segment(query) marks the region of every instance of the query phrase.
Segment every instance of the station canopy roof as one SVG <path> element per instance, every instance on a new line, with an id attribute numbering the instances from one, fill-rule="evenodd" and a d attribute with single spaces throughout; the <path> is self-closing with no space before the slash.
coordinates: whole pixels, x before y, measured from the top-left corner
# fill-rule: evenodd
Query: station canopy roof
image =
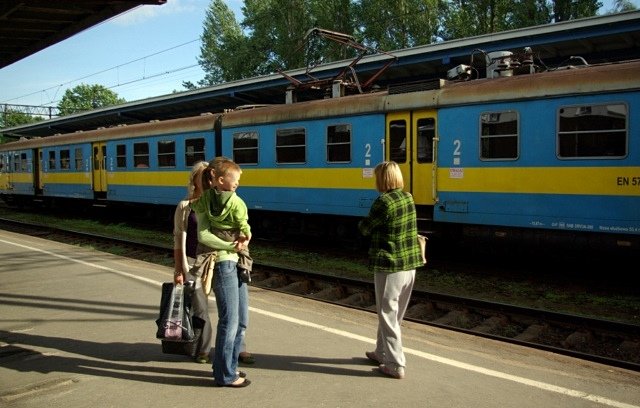
<path id="1" fill-rule="evenodd" d="M 384 89 L 403 83 L 415 83 L 437 79 L 446 79 L 448 71 L 461 64 L 469 65 L 473 55 L 508 50 L 516 53 L 529 46 L 536 58 L 536 63 L 542 63 L 549 68 L 564 65 L 587 63 L 592 64 L 640 58 L 640 11 L 627 12 L 526 28 L 427 45 L 365 56 L 349 72 L 361 83 L 365 83 L 375 76 L 375 85 Z M 287 92 L 294 84 L 292 80 L 308 83 L 309 79 L 326 80 L 338 77 L 354 61 L 346 60 L 318 66 L 312 72 L 305 68 L 253 78 L 246 79 L 194 90 L 159 96 L 92 111 L 51 119 L 41 122 L 2 130 L 3 135 L 15 137 L 35 137 L 158 120 L 162 120 L 220 112 L 243 105 L 278 104 L 285 103 Z M 296 92 L 296 99 L 300 101 L 316 97 L 311 87 L 303 92 Z M 389 54 L 396 58 L 389 67 L 381 71 L 390 58 Z"/>
<path id="2" fill-rule="evenodd" d="M 52 0 L 1 0 L 0 5 L 0 69 L 68 38 L 82 31 L 141 5 L 160 5 L 166 3 L 166 0 L 82 0 L 78 1 L 66 0 L 62 1 Z"/>

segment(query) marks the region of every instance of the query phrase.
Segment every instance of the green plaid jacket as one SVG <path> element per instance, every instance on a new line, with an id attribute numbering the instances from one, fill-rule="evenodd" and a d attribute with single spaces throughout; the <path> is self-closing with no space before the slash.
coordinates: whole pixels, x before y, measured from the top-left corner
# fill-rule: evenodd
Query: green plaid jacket
<path id="1" fill-rule="evenodd" d="M 371 207 L 368 216 L 359 222 L 359 230 L 365 236 L 371 236 L 371 244 L 369 250 L 369 269 L 375 272 L 397 272 L 415 269 L 423 265 L 420 248 L 417 237 L 417 230 L 416 211 L 412 195 L 399 189 L 395 189 L 381 194 L 374 202 Z"/>

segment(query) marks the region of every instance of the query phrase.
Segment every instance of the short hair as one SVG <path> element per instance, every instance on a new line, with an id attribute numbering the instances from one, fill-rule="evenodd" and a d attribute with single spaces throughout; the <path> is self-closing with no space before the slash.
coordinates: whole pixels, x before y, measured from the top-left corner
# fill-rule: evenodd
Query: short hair
<path id="1" fill-rule="evenodd" d="M 385 161 L 380 163 L 375 167 L 374 172 L 376 180 L 376 189 L 380 192 L 386 192 L 395 189 L 402 189 L 404 186 L 403 176 L 399 166 L 395 161 Z"/>
<path id="2" fill-rule="evenodd" d="M 223 156 L 221 156 L 214 159 L 212 163 L 208 167 L 213 169 L 213 175 L 215 178 L 220 177 L 224 177 L 230 172 L 234 171 L 241 174 L 242 170 L 238 164 L 232 160 Z"/>
<path id="3" fill-rule="evenodd" d="M 205 172 L 203 173 L 202 180 L 203 191 L 210 189 L 213 182 L 216 177 L 220 176 L 224 177 L 229 171 L 236 171 L 242 173 L 240 166 L 231 159 L 227 157 L 223 156 L 218 156 L 213 159 L 209 161 L 208 165 Z"/>
<path id="4" fill-rule="evenodd" d="M 224 156 L 218 156 L 213 159 L 209 161 L 206 170 L 202 176 L 202 187 L 203 191 L 211 188 L 211 185 L 215 177 L 214 175 L 215 171 L 215 166 L 219 163 L 223 161 L 227 161 L 227 160 L 231 161 L 232 160 Z"/>

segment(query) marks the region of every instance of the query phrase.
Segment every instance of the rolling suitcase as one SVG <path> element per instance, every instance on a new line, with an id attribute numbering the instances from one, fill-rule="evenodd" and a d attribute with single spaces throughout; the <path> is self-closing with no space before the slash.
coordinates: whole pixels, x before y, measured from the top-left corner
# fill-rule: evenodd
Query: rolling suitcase
<path id="1" fill-rule="evenodd" d="M 160 305 L 159 316 L 156 321 L 157 327 L 156 337 L 162 340 L 162 352 L 166 354 L 177 354 L 195 357 L 199 351 L 200 344 L 200 337 L 204 323 L 202 320 L 191 315 L 191 299 L 194 288 L 193 281 L 189 281 L 184 285 L 176 285 L 172 282 L 163 283 Z"/>

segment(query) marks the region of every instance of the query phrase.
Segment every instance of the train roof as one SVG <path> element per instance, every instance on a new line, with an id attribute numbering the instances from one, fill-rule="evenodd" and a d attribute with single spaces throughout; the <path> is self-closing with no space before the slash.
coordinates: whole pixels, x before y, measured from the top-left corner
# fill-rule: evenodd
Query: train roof
<path id="1" fill-rule="evenodd" d="M 467 106 L 471 104 L 563 96 L 578 92 L 626 92 L 632 90 L 640 90 L 640 59 L 629 61 L 577 66 L 569 66 L 550 71 L 467 81 L 448 81 L 440 80 L 424 89 L 417 87 L 394 89 L 342 97 L 307 101 L 291 104 L 248 106 L 229 112 L 119 126 L 22 140 L 0 144 L 0 151 L 16 151 L 35 148 L 122 139 L 137 138 L 161 134 L 171 135 L 189 132 L 212 132 L 220 116 L 224 127 L 253 126 L 265 123 L 281 123 L 321 118 L 325 116 L 335 117 L 361 115 L 399 110 L 424 109 L 426 104 L 434 108 L 446 106 Z"/>
<path id="2" fill-rule="evenodd" d="M 206 114 L 200 116 L 181 118 L 163 121 L 156 120 L 148 122 L 129 125 L 123 125 L 107 128 L 101 128 L 64 134 L 58 134 L 42 138 L 21 139 L 16 141 L 0 144 L 0 151 L 15 151 L 53 146 L 98 142 L 99 141 L 137 138 L 161 134 L 176 134 L 188 132 L 213 132 L 217 115 Z"/>
<path id="3" fill-rule="evenodd" d="M 415 82 L 412 87 L 401 87 L 373 93 L 302 102 L 294 104 L 273 105 L 264 109 L 234 111 L 224 114 L 222 119 L 223 127 L 242 125 L 256 125 L 264 123 L 281 123 L 320 118 L 326 116 L 335 117 L 410 110 L 448 106 L 466 106 L 473 104 L 555 97 L 587 92 L 605 92 L 610 93 L 640 90 L 640 59 L 636 60 L 589 65 L 567 66 L 560 69 L 537 73 L 481 79 L 469 81 L 428 81 L 422 86 Z M 420 92 L 419 97 L 415 96 L 415 92 Z"/>
<path id="4" fill-rule="evenodd" d="M 471 56 L 479 50 L 486 53 L 508 50 L 515 51 L 530 47 L 535 55 L 549 67 L 559 66 L 572 57 L 579 56 L 591 64 L 640 58 L 640 11 L 631 11 L 514 30 L 393 51 L 396 61 L 377 78 L 377 84 L 384 89 L 405 83 L 446 77 L 449 70 L 462 64 L 469 64 Z M 2 130 L 3 135 L 15 137 L 49 136 L 58 133 L 65 133 L 98 128 L 199 115 L 204 112 L 223 112 L 241 105 L 268 104 L 281 104 L 286 102 L 287 89 L 293 85 L 285 75 L 275 74 L 235 81 L 191 91 L 159 96 L 83 113 L 56 118 L 33 124 L 19 126 Z M 361 80 L 365 81 L 380 70 L 389 60 L 389 55 L 377 54 L 363 57 L 354 69 Z M 339 74 L 352 61 L 346 60 L 320 66 L 313 71 L 313 77 L 321 79 L 329 79 Z M 303 82 L 309 77 L 307 68 L 285 72 L 287 76 Z M 309 100 L 318 96 L 302 93 L 296 95 L 298 101 Z"/>

